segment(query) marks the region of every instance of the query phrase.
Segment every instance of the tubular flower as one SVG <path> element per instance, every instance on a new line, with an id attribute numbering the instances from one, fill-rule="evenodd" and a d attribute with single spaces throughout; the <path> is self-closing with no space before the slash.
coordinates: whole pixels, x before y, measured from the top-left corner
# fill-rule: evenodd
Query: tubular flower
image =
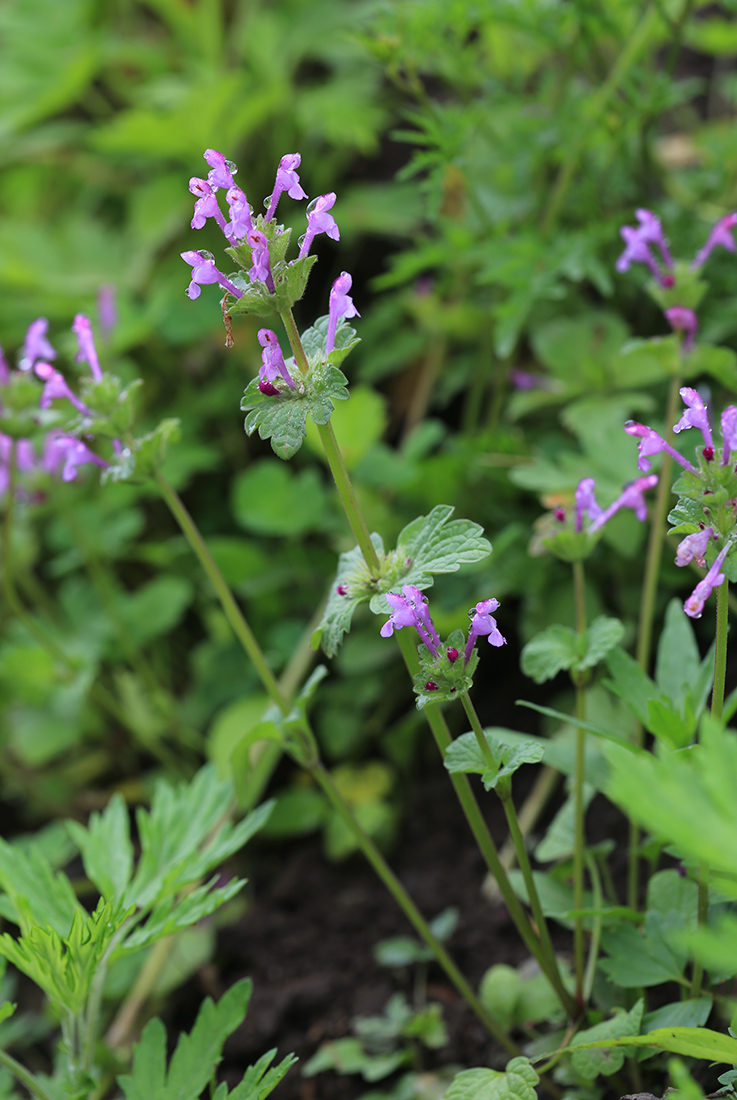
<path id="1" fill-rule="evenodd" d="M 269 254 L 268 241 L 264 233 L 256 229 L 252 229 L 247 235 L 247 242 L 252 251 L 252 266 L 248 273 L 251 280 L 263 282 L 271 293 L 276 292 L 271 271 Z"/>
<path id="2" fill-rule="evenodd" d="M 300 246 L 299 258 L 302 258 L 308 254 L 315 236 L 321 233 L 326 233 L 332 240 L 340 240 L 340 235 L 338 226 L 333 216 L 329 212 L 336 200 L 336 193 L 332 192 L 318 197 L 309 204 L 307 210 L 308 227 Z"/>
<path id="3" fill-rule="evenodd" d="M 636 228 L 627 225 L 620 229 L 620 234 L 625 242 L 625 249 L 616 261 L 616 269 L 620 272 L 626 272 L 633 263 L 641 263 L 648 267 L 658 283 L 663 286 L 673 286 L 673 277 L 670 273 L 673 263 L 659 220 L 651 211 L 639 209 L 635 212 L 640 225 Z M 651 250 L 653 244 L 659 249 L 666 272 L 662 271 Z"/>
<path id="4" fill-rule="evenodd" d="M 648 471 L 651 464 L 649 458 L 664 451 L 687 470 L 694 470 L 693 465 L 678 452 L 654 430 L 649 427 L 629 419 L 624 426 L 624 430 L 628 435 L 640 439 L 639 450 L 638 468 L 643 472 Z"/>
<path id="5" fill-rule="evenodd" d="M 723 563 L 731 547 L 731 543 L 727 543 L 722 549 L 704 578 L 699 582 L 683 605 L 685 613 L 691 618 L 700 618 L 706 601 L 714 589 L 722 584 L 725 579 L 725 574 L 720 571 Z"/>
<path id="6" fill-rule="evenodd" d="M 401 596 L 393 593 L 387 593 L 385 597 L 392 611 L 389 619 L 381 628 L 381 637 L 391 637 L 395 629 L 400 629 L 405 626 L 411 626 L 416 629 L 421 640 L 431 652 L 433 656 L 437 655 L 440 639 L 430 617 L 426 599 L 417 587 L 410 585 L 403 585 Z"/>
<path id="7" fill-rule="evenodd" d="M 292 390 L 296 389 L 296 385 L 286 365 L 276 334 L 272 330 L 262 329 L 258 333 L 258 340 L 262 347 L 262 366 L 259 371 L 260 382 L 259 389 L 263 392 L 273 395 L 281 392 L 272 384 L 281 377 Z"/>
<path id="8" fill-rule="evenodd" d="M 19 369 L 26 371 L 31 369 L 38 360 L 52 360 L 56 358 L 57 353 L 46 337 L 48 329 L 48 320 L 44 318 L 37 318 L 28 328 L 18 365 Z"/>
<path id="9" fill-rule="evenodd" d="M 687 307 L 674 306 L 665 310 L 664 314 L 674 331 L 682 331 L 685 335 L 682 350 L 688 352 L 693 344 L 698 327 L 698 319 L 696 313 Z"/>
<path id="10" fill-rule="evenodd" d="M 187 296 L 192 300 L 198 299 L 201 292 L 200 286 L 217 283 L 235 297 L 240 299 L 242 292 L 230 280 L 217 269 L 211 256 L 207 253 L 194 250 L 190 250 L 180 254 L 183 260 L 193 268 L 190 283 L 186 291 Z"/>
<path id="11" fill-rule="evenodd" d="M 494 597 L 480 602 L 468 611 L 471 621 L 468 638 L 464 653 L 464 664 L 467 664 L 471 656 L 477 637 L 482 636 L 488 636 L 489 644 L 496 647 L 506 644 L 506 640 L 498 629 L 496 620 L 492 613 L 496 611 L 500 605 L 499 601 Z"/>
<path id="12" fill-rule="evenodd" d="M 226 201 L 229 207 L 230 215 L 229 232 L 225 234 L 234 240 L 243 240 L 253 228 L 252 217 L 252 210 L 245 194 L 238 186 L 234 186 L 226 192 Z"/>
<path id="13" fill-rule="evenodd" d="M 204 152 L 203 157 L 211 169 L 208 174 L 207 181 L 212 189 L 216 191 L 221 188 L 225 190 L 235 186 L 233 177 L 237 172 L 237 167 L 225 158 L 223 154 L 213 149 L 209 149 Z"/>
<path id="14" fill-rule="evenodd" d="M 75 362 L 88 364 L 94 380 L 99 381 L 103 376 L 96 350 L 91 324 L 88 318 L 82 314 L 76 314 L 72 327 L 78 342 L 78 352 Z"/>
<path id="15" fill-rule="evenodd" d="M 41 409 L 49 409 L 53 401 L 59 399 L 67 399 L 77 410 L 88 415 L 90 411 L 77 395 L 71 390 L 62 374 L 47 363 L 42 362 L 35 365 L 34 371 L 38 378 L 42 380 L 44 384 L 39 404 Z"/>
<path id="16" fill-rule="evenodd" d="M 676 434 L 685 429 L 696 427 L 702 432 L 705 448 L 709 448 L 713 451 L 713 441 L 706 408 L 697 391 L 689 387 L 682 387 L 679 391 L 680 395 L 687 407 L 678 423 L 672 428 Z"/>
<path id="17" fill-rule="evenodd" d="M 720 219 L 712 229 L 704 245 L 692 262 L 691 269 L 696 270 L 704 264 L 715 247 L 722 247 L 733 253 L 737 250 L 732 232 L 737 223 L 737 213 L 733 212 Z"/>
<path id="18" fill-rule="evenodd" d="M 200 229 L 204 227 L 208 218 L 213 218 L 228 239 L 232 240 L 232 230 L 226 222 L 219 205 L 216 193 L 207 181 L 193 176 L 189 182 L 189 190 L 196 198 L 193 217 L 190 224 L 192 229 Z"/>
<path id="19" fill-rule="evenodd" d="M 679 544 L 676 551 L 675 564 L 680 567 L 684 566 L 693 561 L 701 567 L 705 567 L 705 558 L 706 550 L 711 539 L 715 537 L 715 533 L 711 527 L 707 527 L 702 530 L 686 536 Z"/>
<path id="20" fill-rule="evenodd" d="M 731 452 L 737 449 L 737 407 L 733 406 L 728 406 L 723 412 L 721 418 L 721 426 L 723 441 L 723 448 L 722 465 L 727 465 L 730 460 Z"/>
<path id="21" fill-rule="evenodd" d="M 578 483 L 575 493 L 575 532 L 580 533 L 583 529 L 584 518 L 586 514 L 593 523 L 602 514 L 602 510 L 596 499 L 595 492 L 595 479 L 587 478 Z"/>
<path id="22" fill-rule="evenodd" d="M 335 281 L 330 291 L 329 304 L 329 316 L 326 340 L 326 353 L 330 354 L 334 349 L 337 323 L 340 318 L 349 318 L 360 315 L 349 294 L 352 284 L 352 276 L 344 270 Z"/>
<path id="23" fill-rule="evenodd" d="M 89 449 L 84 442 L 74 437 L 60 433 L 50 432 L 46 439 L 42 464 L 48 473 L 56 473 L 61 467 L 61 476 L 63 481 L 68 482 L 76 479 L 79 466 L 91 463 L 106 468 L 109 464 Z"/>
<path id="24" fill-rule="evenodd" d="M 298 153 L 284 155 L 281 159 L 276 175 L 275 184 L 265 218 L 268 223 L 274 216 L 280 196 L 285 191 L 294 200 L 306 199 L 307 195 L 300 183 L 300 179 L 296 170 L 300 165 L 302 155 Z"/>
<path id="25" fill-rule="evenodd" d="M 655 487 L 658 481 L 658 475 L 648 475 L 636 479 L 627 485 L 619 496 L 606 510 L 602 511 L 590 526 L 589 531 L 593 533 L 598 530 L 611 519 L 614 514 L 624 507 L 632 509 L 639 521 L 644 522 L 647 517 L 647 508 L 644 493 L 648 490 Z"/>

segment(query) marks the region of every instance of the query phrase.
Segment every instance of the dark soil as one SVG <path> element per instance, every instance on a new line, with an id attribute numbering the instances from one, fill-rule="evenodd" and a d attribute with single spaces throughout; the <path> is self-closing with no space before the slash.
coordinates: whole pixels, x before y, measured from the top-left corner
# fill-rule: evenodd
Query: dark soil
<path id="1" fill-rule="evenodd" d="M 406 970 L 390 970 L 375 963 L 371 950 L 381 938 L 412 932 L 407 920 L 361 856 L 334 865 L 324 859 L 318 837 L 261 849 L 257 863 L 249 869 L 253 902 L 241 922 L 222 931 L 218 967 L 223 988 L 244 975 L 253 978 L 254 992 L 247 1020 L 226 1047 L 225 1076 L 236 1083 L 246 1066 L 275 1045 L 281 1056 L 293 1050 L 303 1066 L 324 1040 L 346 1037 L 354 1016 L 380 1013 L 392 993 L 402 989 L 411 1001 L 413 975 Z M 403 834 L 390 862 L 424 914 L 430 918 L 451 905 L 460 909 L 460 922 L 448 945 L 451 953 L 475 989 L 486 969 L 495 963 L 519 964 L 526 955 L 505 909 L 486 900 L 481 890 L 486 871 L 446 775 L 435 771 L 421 780 L 410 795 Z M 451 1041 L 441 1052 L 427 1052 L 426 1067 L 454 1062 L 466 1066 L 504 1066 L 509 1056 L 495 1044 L 435 964 L 429 969 L 428 999 L 442 1003 Z M 378 1086 L 367 1085 L 359 1076 L 339 1076 L 331 1071 L 310 1079 L 303 1078 L 297 1065 L 278 1088 L 279 1100 L 351 1100 Z M 502 843 L 507 833 L 499 802 L 479 791 L 496 842 Z"/>

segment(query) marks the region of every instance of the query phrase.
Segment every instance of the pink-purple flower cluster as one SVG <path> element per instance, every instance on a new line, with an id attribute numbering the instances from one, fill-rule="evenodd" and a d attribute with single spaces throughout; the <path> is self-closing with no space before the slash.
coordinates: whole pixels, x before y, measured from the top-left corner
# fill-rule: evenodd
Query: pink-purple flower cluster
<path id="1" fill-rule="evenodd" d="M 0 494 L 8 489 L 12 460 L 20 473 L 43 471 L 52 475 L 60 473 L 63 481 L 75 480 L 80 466 L 91 463 L 104 468 L 109 464 L 97 455 L 80 439 L 53 427 L 45 434 L 40 456 L 29 438 L 15 440 L 0 431 Z M 40 409 L 47 410 L 55 400 L 66 400 L 81 413 L 89 414 L 89 410 L 70 388 L 61 374 L 47 360 L 56 358 L 56 352 L 47 337 L 48 321 L 40 317 L 30 325 L 19 358 L 19 370 L 33 372 L 43 383 L 39 404 Z M 75 317 L 73 328 L 78 340 L 78 361 L 88 363 L 93 377 L 99 380 L 102 376 L 89 320 L 81 313 Z M 0 386 L 4 387 L 12 384 L 12 373 L 0 352 Z M 2 410 L 2 396 L 0 392 L 0 413 Z"/>
<path id="2" fill-rule="evenodd" d="M 427 600 L 419 589 L 408 584 L 402 587 L 402 595 L 387 593 L 385 597 L 391 611 L 390 617 L 380 630 L 381 636 L 387 638 L 392 636 L 394 630 L 409 626 L 416 630 L 421 640 L 433 656 L 439 655 L 440 639 L 429 613 Z M 500 605 L 495 597 L 480 602 L 469 610 L 470 624 L 468 638 L 464 652 L 464 666 L 468 664 L 477 638 L 486 635 L 490 644 L 496 647 L 504 645 L 506 641 L 499 630 L 493 614 Z M 452 647 L 447 650 L 448 660 L 453 664 L 459 655 L 459 651 Z M 428 691 L 433 689 L 426 684 Z"/>
<path id="3" fill-rule="evenodd" d="M 248 273 L 250 281 L 263 283 L 271 295 L 275 292 L 268 239 L 265 233 L 254 224 L 254 214 L 245 194 L 235 183 L 236 166 L 216 150 L 208 149 L 203 155 L 210 168 L 206 179 L 194 177 L 189 181 L 189 189 L 196 199 L 191 225 L 194 230 L 203 228 L 210 217 L 214 220 L 231 246 L 245 242 L 251 247 L 252 265 Z M 205 251 L 190 250 L 180 255 L 192 268 L 191 280 L 186 292 L 191 299 L 199 297 L 201 286 L 217 283 L 237 300 L 244 293 L 217 268 L 213 257 Z M 333 240 L 340 240 L 339 229 L 330 211 L 336 200 L 336 193 L 328 193 L 312 200 L 307 209 L 307 230 L 300 243 L 299 260 L 308 255 L 315 236 L 323 232 Z M 297 174 L 301 159 L 300 153 L 290 153 L 281 158 L 265 217 L 259 224 L 265 225 L 273 221 L 280 197 L 285 192 L 294 200 L 308 199 Z M 228 216 L 227 220 L 219 203 L 219 190 L 224 190 Z"/>
<path id="4" fill-rule="evenodd" d="M 575 491 L 574 532 L 579 534 L 585 531 L 590 534 L 596 533 L 619 511 L 623 508 L 631 509 L 642 523 L 647 517 L 647 507 L 644 493 L 655 487 L 658 481 L 657 475 L 650 475 L 635 479 L 624 487 L 622 492 L 608 508 L 602 509 L 597 500 L 595 490 L 595 480 L 591 478 L 581 479 Z M 562 508 L 557 510 L 556 517 L 561 523 L 565 522 L 566 512 Z"/>

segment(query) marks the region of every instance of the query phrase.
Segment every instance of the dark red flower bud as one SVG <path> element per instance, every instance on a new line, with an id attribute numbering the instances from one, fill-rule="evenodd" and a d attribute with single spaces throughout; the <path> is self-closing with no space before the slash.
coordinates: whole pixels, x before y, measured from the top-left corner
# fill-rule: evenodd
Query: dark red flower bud
<path id="1" fill-rule="evenodd" d="M 556 508 L 554 512 L 554 516 L 557 521 L 562 523 L 565 519 L 565 509 L 561 507 L 562 508 Z"/>
<path id="2" fill-rule="evenodd" d="M 269 396 L 279 395 L 279 390 L 274 385 L 267 381 L 261 380 L 258 387 L 259 391 Z"/>
<path id="3" fill-rule="evenodd" d="M 714 457 L 714 450 L 713 446 L 704 446 L 702 454 L 705 461 L 709 462 L 713 461 Z"/>
<path id="4" fill-rule="evenodd" d="M 429 681 L 425 683 L 425 690 L 430 691 L 437 690 L 437 686 L 435 682 Z"/>
<path id="5" fill-rule="evenodd" d="M 338 595 L 343 596 L 347 595 L 347 590 L 346 586 L 342 585 L 336 586 L 336 591 Z"/>
<path id="6" fill-rule="evenodd" d="M 455 662 L 459 655 L 459 651 L 451 646 L 447 651 L 447 657 L 451 663 Z"/>

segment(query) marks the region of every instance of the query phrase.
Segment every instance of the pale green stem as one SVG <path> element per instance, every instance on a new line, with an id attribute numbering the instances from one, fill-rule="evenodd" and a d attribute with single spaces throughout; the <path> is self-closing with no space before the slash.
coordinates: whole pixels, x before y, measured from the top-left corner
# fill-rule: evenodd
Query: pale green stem
<path id="1" fill-rule="evenodd" d="M 499 761 L 495 760 L 489 744 L 486 738 L 475 708 L 467 692 L 460 692 L 459 697 L 470 723 L 473 732 L 475 736 L 482 756 L 487 766 L 492 772 L 497 773 L 499 766 Z"/>
<path id="2" fill-rule="evenodd" d="M 715 664 L 714 681 L 711 706 L 711 712 L 714 717 L 721 720 L 723 709 L 725 687 L 726 671 L 729 595 L 729 582 L 726 578 L 723 583 L 716 589 L 716 623 L 715 646 Z"/>
<path id="3" fill-rule="evenodd" d="M 334 478 L 337 490 L 354 536 L 372 576 L 379 578 L 380 566 L 376 550 L 371 540 L 368 528 L 355 495 L 351 481 L 331 423 L 317 426 L 327 460 Z M 302 373 L 306 373 L 309 366 L 292 312 L 290 310 L 280 315 L 286 330 L 295 359 Z"/>
<path id="4" fill-rule="evenodd" d="M 54 1100 L 54 1098 L 37 1079 L 34 1075 L 4 1050 L 0 1049 L 0 1065 L 4 1066 L 29 1092 L 40 1100 Z"/>
<path id="5" fill-rule="evenodd" d="M 697 922 L 700 927 L 706 927 L 708 920 L 708 880 L 709 876 L 708 865 L 702 863 L 699 868 L 698 881 Z M 693 966 L 690 996 L 697 999 L 701 994 L 703 982 L 703 962 L 696 960 Z"/>
<path id="6" fill-rule="evenodd" d="M 542 224 L 542 230 L 545 235 L 555 226 L 564 200 L 574 176 L 583 150 L 591 134 L 596 131 L 595 123 L 605 110 L 631 65 L 635 62 L 649 35 L 654 15 L 653 8 L 649 4 L 647 9 L 623 48 L 606 80 L 588 99 L 583 99 L 582 118 L 577 137 L 569 145 L 565 159 L 559 171 Z"/>
<path id="7" fill-rule="evenodd" d="M 584 1003 L 588 1003 L 593 987 L 598 959 L 602 925 L 601 909 L 603 902 L 601 879 L 594 857 L 588 854 L 586 862 L 588 867 L 592 885 L 592 892 L 593 908 L 596 912 L 593 921 L 592 933 L 583 989 Z"/>
<path id="8" fill-rule="evenodd" d="M 666 528 L 666 519 L 672 490 L 671 481 L 672 457 L 664 451 L 662 456 L 657 491 L 651 516 L 645 567 L 642 589 L 636 649 L 636 659 L 643 671 L 648 673 L 650 664 L 655 607 Z M 639 889 L 639 855 L 640 831 L 637 823 L 630 821 L 629 825 L 627 903 L 633 909 L 637 909 Z M 680 384 L 679 377 L 674 377 L 670 383 L 666 406 L 664 439 L 673 444 L 673 424 L 675 420 Z M 638 723 L 636 733 L 638 746 L 643 744 L 643 727 Z"/>
<path id="9" fill-rule="evenodd" d="M 358 824 L 331 777 L 320 762 L 309 769 L 338 814 L 353 833 L 371 865 L 424 942 L 430 949 L 452 983 L 487 1029 L 509 1053 L 517 1056 L 520 1052 L 507 1034 L 481 1003 L 443 945 L 434 934 L 412 900 L 371 839 Z"/>
<path id="10" fill-rule="evenodd" d="M 214 588 L 226 616 L 235 634 L 253 665 L 268 695 L 284 714 L 288 713 L 289 707 L 288 702 L 267 662 L 257 641 L 193 519 L 179 496 L 163 475 L 157 471 L 155 480 L 164 499 Z"/>
<path id="11" fill-rule="evenodd" d="M 585 836 L 584 829 L 584 789 L 586 734 L 579 726 L 576 731 L 576 745 L 574 779 L 574 817 L 573 906 L 580 914 L 574 918 L 574 954 L 576 981 L 576 997 L 579 1005 L 583 1005 L 585 954 L 583 918 L 580 913 L 583 907 L 584 887 Z M 577 633 L 581 636 L 586 631 L 585 582 L 583 564 L 578 560 L 573 565 L 575 608 Z M 582 677 L 579 673 L 574 678 L 576 697 L 576 717 L 581 721 L 585 721 L 585 691 Z"/>

